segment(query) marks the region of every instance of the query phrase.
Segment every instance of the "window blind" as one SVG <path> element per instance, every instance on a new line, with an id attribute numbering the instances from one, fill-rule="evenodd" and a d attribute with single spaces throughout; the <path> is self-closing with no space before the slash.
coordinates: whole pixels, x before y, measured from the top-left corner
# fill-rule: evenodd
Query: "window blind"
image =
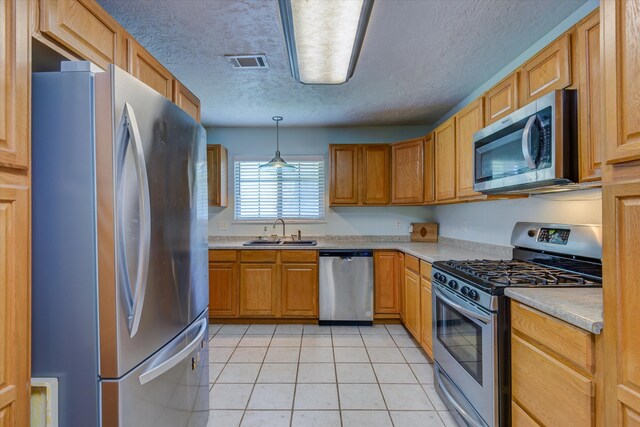
<path id="1" fill-rule="evenodd" d="M 260 169 L 259 165 L 266 163 L 269 159 L 262 161 L 253 160 L 249 161 L 240 160 L 234 162 L 235 188 L 235 220 L 269 220 L 277 218 L 309 220 L 319 220 L 324 219 L 324 158 L 311 158 L 290 161 L 288 162 L 296 168 L 266 168 Z"/>

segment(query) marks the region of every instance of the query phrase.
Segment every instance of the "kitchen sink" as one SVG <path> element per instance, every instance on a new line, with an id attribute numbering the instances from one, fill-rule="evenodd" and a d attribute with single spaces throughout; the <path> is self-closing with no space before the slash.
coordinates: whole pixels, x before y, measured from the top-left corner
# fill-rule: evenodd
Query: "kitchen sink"
<path id="1" fill-rule="evenodd" d="M 297 241 L 289 240 L 284 241 L 280 240 L 273 240 L 257 239 L 249 241 L 243 243 L 243 246 L 271 246 L 275 245 L 298 246 L 317 246 L 317 241 L 313 240 L 295 240 Z"/>
<path id="2" fill-rule="evenodd" d="M 302 246 L 313 246 L 317 245 L 317 241 L 313 240 L 301 240 L 297 241 L 282 241 L 281 244 L 289 246 L 293 245 Z"/>
<path id="3" fill-rule="evenodd" d="M 259 239 L 254 240 L 248 241 L 243 243 L 243 246 L 260 246 L 277 245 L 281 243 L 281 240 Z"/>

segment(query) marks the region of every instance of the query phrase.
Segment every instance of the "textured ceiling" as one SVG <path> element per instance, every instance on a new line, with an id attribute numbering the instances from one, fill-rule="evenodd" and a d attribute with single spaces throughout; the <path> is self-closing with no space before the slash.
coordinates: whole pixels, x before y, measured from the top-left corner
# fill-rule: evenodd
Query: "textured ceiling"
<path id="1" fill-rule="evenodd" d="M 198 96 L 202 103 L 202 123 L 207 126 L 270 126 L 272 115 L 283 115 L 285 126 L 330 126 L 431 124 L 558 24 L 587 0 L 376 0 L 355 73 L 349 82 L 338 86 L 306 86 L 296 82 L 291 78 L 278 7 L 276 0 L 98 0 L 130 33 Z M 225 60 L 223 54 L 265 53 L 270 66 L 268 70 L 236 70 Z"/>

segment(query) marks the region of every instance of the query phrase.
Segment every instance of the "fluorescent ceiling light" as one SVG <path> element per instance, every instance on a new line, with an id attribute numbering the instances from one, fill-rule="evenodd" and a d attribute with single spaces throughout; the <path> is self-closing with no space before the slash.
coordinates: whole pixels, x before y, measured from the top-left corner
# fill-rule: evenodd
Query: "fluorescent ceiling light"
<path id="1" fill-rule="evenodd" d="M 353 73 L 360 51 L 374 0 L 279 0 L 283 25 L 289 56 L 292 74 L 296 80 L 306 84 L 341 84 L 349 80 Z"/>

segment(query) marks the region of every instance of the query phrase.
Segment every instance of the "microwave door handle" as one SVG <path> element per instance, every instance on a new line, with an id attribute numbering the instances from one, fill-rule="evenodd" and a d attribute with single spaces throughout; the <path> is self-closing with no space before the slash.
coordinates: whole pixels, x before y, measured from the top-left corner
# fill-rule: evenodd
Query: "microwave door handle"
<path id="1" fill-rule="evenodd" d="M 533 126 L 538 118 L 534 113 L 528 120 L 524 128 L 522 139 L 522 152 L 525 160 L 530 169 L 536 169 L 537 166 L 533 159 L 529 143 L 531 134 L 531 130 Z"/>
<path id="2" fill-rule="evenodd" d="M 491 316 L 482 314 L 468 309 L 456 303 L 451 300 L 441 291 L 436 287 L 434 287 L 435 292 L 437 296 L 438 296 L 445 302 L 453 308 L 459 311 L 459 312 L 472 318 L 480 321 L 484 323 L 491 323 Z"/>
<path id="3" fill-rule="evenodd" d="M 136 281 L 133 294 L 132 309 L 129 326 L 131 339 L 136 335 L 140 323 L 146 290 L 149 264 L 150 247 L 151 223 L 149 183 L 146 168 L 146 162 L 138 125 L 132 106 L 128 103 L 125 103 L 124 110 L 124 114 L 131 144 L 134 150 L 134 160 L 139 188 L 139 195 L 140 217 L 141 224 L 138 254 L 139 261 L 137 270 Z"/>

